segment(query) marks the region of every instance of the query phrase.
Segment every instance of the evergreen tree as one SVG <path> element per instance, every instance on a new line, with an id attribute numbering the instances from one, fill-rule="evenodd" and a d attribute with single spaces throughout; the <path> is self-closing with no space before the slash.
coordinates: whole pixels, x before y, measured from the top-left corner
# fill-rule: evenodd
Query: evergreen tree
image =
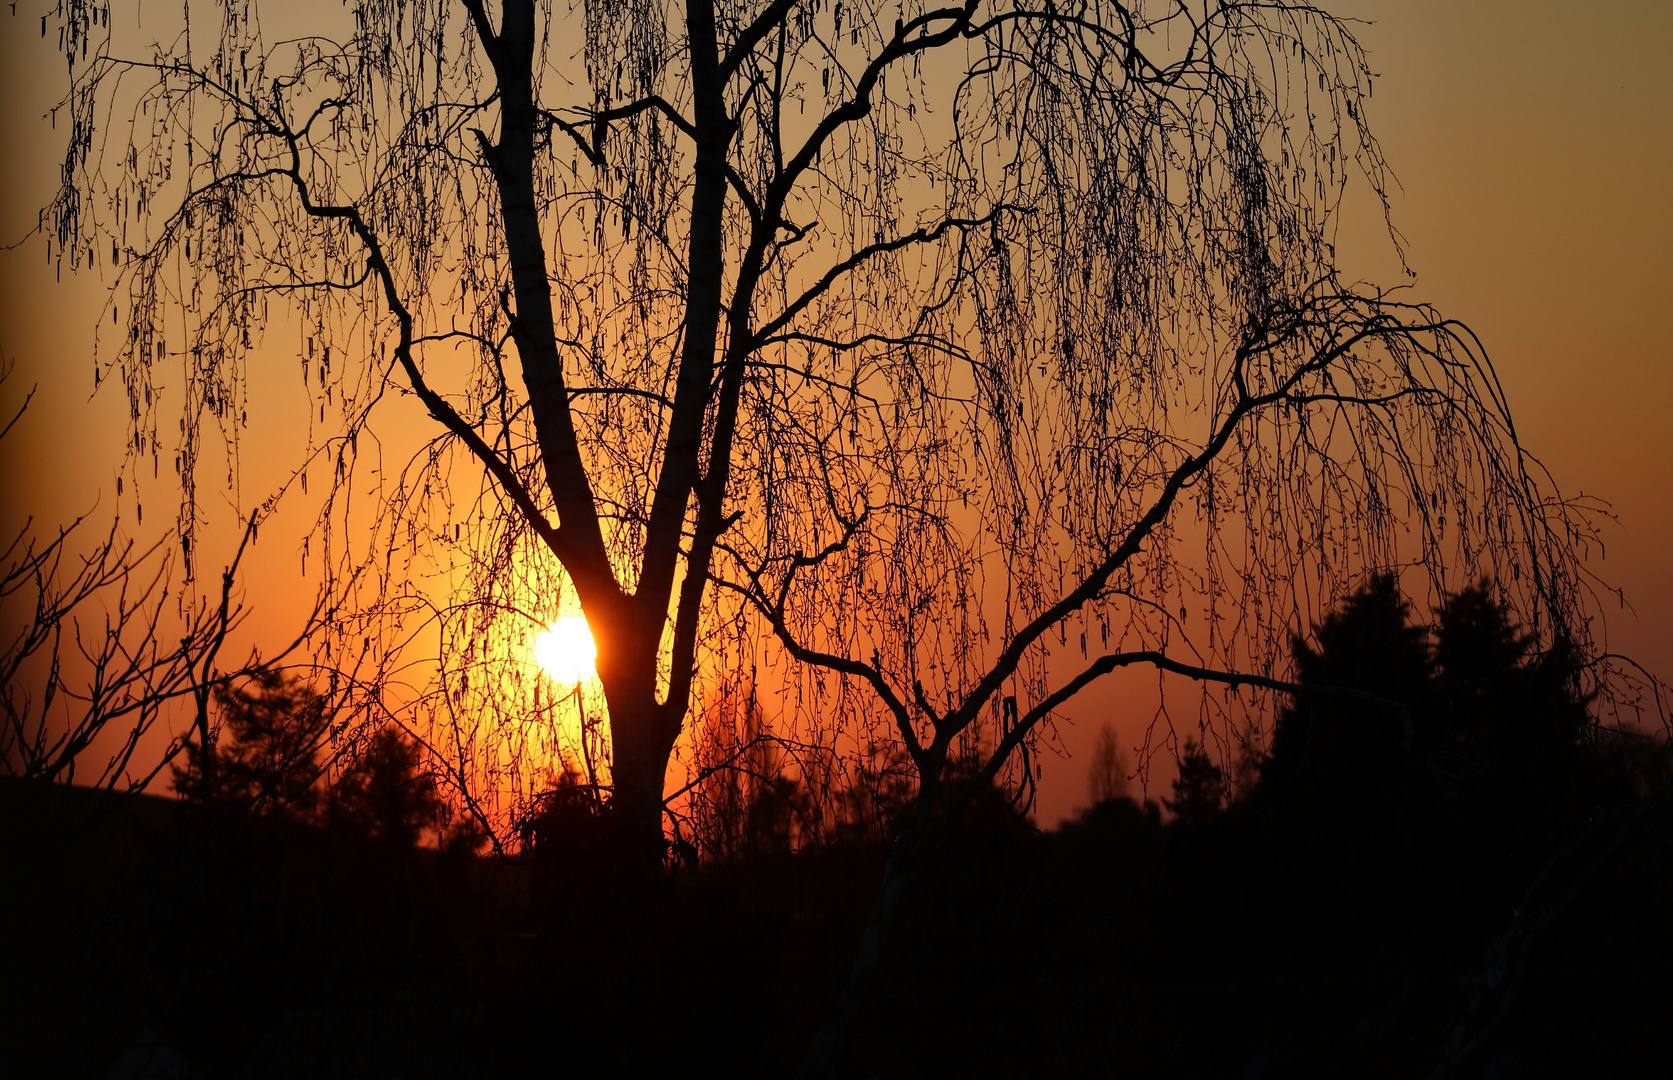
<path id="1" fill-rule="evenodd" d="M 1586 700 L 1577 690 L 1576 655 L 1561 642 L 1542 652 L 1484 581 L 1444 598 L 1428 628 L 1416 623 L 1392 576 L 1374 577 L 1293 646 L 1299 682 L 1326 687 L 1351 687 L 1406 704 L 1404 711 L 1334 694 L 1302 695 L 1282 711 L 1258 781 L 1242 812 L 1257 827 L 1260 877 L 1295 936 L 1401 954 L 1412 949 L 1463 955 L 1503 919 L 1501 915 L 1553 855 L 1587 827 L 1599 809 L 1631 798 L 1631 777 L 1596 749 Z"/>
<path id="2" fill-rule="evenodd" d="M 1310 812 L 1329 813 L 1369 803 L 1388 803 L 1405 777 L 1406 756 L 1429 699 L 1434 671 L 1427 630 L 1411 621 L 1411 611 L 1392 575 L 1376 575 L 1314 628 L 1314 646 L 1297 634 L 1291 645 L 1298 681 L 1309 685 L 1353 688 L 1406 704 L 1405 717 L 1394 708 L 1369 706 L 1362 700 L 1322 694 L 1299 697 L 1280 713 L 1269 754 L 1259 773 L 1266 797 L 1311 807 Z"/>
<path id="3" fill-rule="evenodd" d="M 422 768 L 418 746 L 398 728 L 387 727 L 377 731 L 333 785 L 327 814 L 331 824 L 398 848 L 413 848 L 427 831 L 439 833 L 447 821 L 447 805 L 439 795 L 434 778 Z"/>
<path id="4" fill-rule="evenodd" d="M 1179 764 L 1179 776 L 1172 782 L 1173 798 L 1162 801 L 1181 824 L 1188 826 L 1206 824 L 1219 816 L 1225 804 L 1226 785 L 1224 772 L 1194 739 L 1187 739 Z"/>
<path id="5" fill-rule="evenodd" d="M 215 696 L 220 715 L 215 738 L 208 750 L 196 743 L 187 747 L 185 765 L 173 767 L 173 786 L 178 793 L 194 802 L 253 808 L 260 812 L 302 820 L 313 820 L 319 808 L 320 748 L 330 720 L 320 696 L 304 683 L 275 670 L 264 670 L 237 684 L 218 686 Z"/>
<path id="6" fill-rule="evenodd" d="M 1519 629 L 1483 582 L 1448 598 L 1438 613 L 1435 629 L 1436 696 L 1444 705 L 1446 746 L 1480 766 L 1499 764 L 1546 773 L 1571 769 L 1580 759 L 1590 724 L 1585 699 L 1577 692 L 1577 657 L 1564 641 L 1546 653 L 1536 653 L 1534 636 Z"/>

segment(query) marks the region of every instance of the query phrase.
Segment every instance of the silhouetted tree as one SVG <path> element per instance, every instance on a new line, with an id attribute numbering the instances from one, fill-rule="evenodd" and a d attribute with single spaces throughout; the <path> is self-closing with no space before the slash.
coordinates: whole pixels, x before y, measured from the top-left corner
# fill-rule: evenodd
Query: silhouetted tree
<path id="1" fill-rule="evenodd" d="M 567 762 L 555 784 L 533 799 L 518 822 L 519 838 L 524 850 L 531 853 L 547 867 L 556 869 L 567 878 L 575 879 L 606 870 L 613 862 L 603 819 L 603 801 L 600 791 Z"/>
<path id="2" fill-rule="evenodd" d="M 1126 756 L 1119 746 L 1115 732 L 1110 724 L 1106 723 L 1100 727 L 1095 740 L 1088 769 L 1087 790 L 1089 805 L 1094 806 L 1102 802 L 1125 797 L 1129 788 L 1128 766 Z"/>
<path id="3" fill-rule="evenodd" d="M 1098 0 L 1073 8 L 969 0 L 955 7 L 639 0 L 612 9 L 544 7 L 531 0 L 357 2 L 323 33 L 266 34 L 256 8 L 222 0 L 211 32 L 147 35 L 162 51 L 131 45 L 84 0 L 57 12 L 73 87 L 56 119 L 69 130 L 60 194 L 42 220 L 52 252 L 76 266 L 106 249 L 118 267 L 114 371 L 130 402 L 130 470 L 175 432 L 152 388 L 161 365 L 183 365 L 180 535 L 197 528 L 196 466 L 205 435 L 241 439 L 244 395 L 265 331 L 292 317 L 312 432 L 304 462 L 332 477 L 318 537 L 336 596 L 338 645 L 390 673 L 412 665 L 387 648 L 403 621 L 435 614 L 389 551 L 418 549 L 458 570 L 469 595 L 444 606 L 438 681 L 415 708 L 445 729 L 461 782 L 491 788 L 549 765 L 551 755 L 506 754 L 541 709 L 520 648 L 532 616 L 572 590 L 593 627 L 610 734 L 606 818 L 641 881 L 661 868 L 669 762 L 703 678 L 722 679 L 770 641 L 799 707 L 783 715 L 810 743 L 897 747 L 913 790 L 855 972 L 862 984 L 922 845 L 996 783 L 1028 793 L 1038 729 L 1067 699 L 1115 668 L 1142 664 L 1197 680 L 1268 683 L 1294 612 L 1340 593 L 1357 565 L 1411 561 L 1509 581 L 1522 616 L 1588 647 L 1573 551 L 1586 526 L 1526 459 L 1478 339 L 1428 307 L 1343 280 L 1334 258 L 1341 205 L 1384 202 L 1389 173 L 1366 121 L 1372 72 L 1347 23 L 1309 4 L 1202 0 L 1140 8 Z M 358 459 L 373 415 L 410 392 L 440 436 L 400 474 Z M 955 745 L 986 746 L 986 762 L 945 799 Z M 370 541 L 348 524 L 370 483 L 384 518 Z M 1166 649 L 1197 621 L 1207 630 L 1199 664 Z M 482 477 L 479 498 L 455 499 L 459 460 Z M 1179 573 L 1185 534 L 1202 538 L 1199 572 Z M 1072 632 L 1084 665 L 1063 677 Z"/>
<path id="4" fill-rule="evenodd" d="M 185 750 L 185 764 L 173 768 L 175 790 L 188 799 L 207 804 L 247 808 L 299 820 L 314 820 L 320 807 L 323 767 L 319 755 L 327 739 L 330 720 L 325 701 L 308 685 L 282 671 L 261 671 L 240 683 L 216 689 L 218 720 L 209 743 L 194 742 Z"/>
<path id="5" fill-rule="evenodd" d="M 1628 805 L 1637 793 L 1631 774 L 1609 748 L 1615 742 L 1589 714 L 1574 650 L 1560 640 L 1540 650 L 1485 582 L 1443 597 L 1430 628 L 1418 623 L 1392 576 L 1376 575 L 1292 646 L 1298 675 L 1306 683 L 1354 687 L 1406 705 L 1404 710 L 1339 696 L 1300 694 L 1281 713 L 1257 782 L 1236 815 L 1244 847 L 1257 853 L 1249 871 L 1280 904 L 1278 935 L 1334 942 L 1344 962 L 1365 948 L 1458 959 L 1477 948 L 1515 898 L 1554 856 L 1610 809 Z"/>
<path id="6" fill-rule="evenodd" d="M 1203 825 L 1215 820 L 1224 808 L 1227 793 L 1225 773 L 1201 745 L 1193 739 L 1187 739 L 1179 760 L 1179 773 L 1172 783 L 1173 798 L 1162 800 L 1180 824 L 1189 827 Z"/>
<path id="7" fill-rule="evenodd" d="M 684 801 L 684 839 L 709 857 L 728 859 L 788 852 L 814 843 L 826 824 L 827 812 L 800 773 L 800 768 L 767 721 L 751 682 L 734 678 L 720 684 L 705 703 L 698 732 L 695 768 L 698 776 L 677 799 Z"/>
<path id="8" fill-rule="evenodd" d="M 1407 727 L 1427 708 L 1433 669 L 1426 628 L 1411 623 L 1411 610 L 1392 575 L 1375 575 L 1313 628 L 1314 645 L 1298 635 L 1291 645 L 1298 683 L 1350 687 L 1405 705 L 1405 713 L 1394 707 L 1367 707 L 1363 701 L 1322 695 L 1298 695 L 1280 712 L 1268 756 L 1261 768 L 1261 784 L 1273 798 L 1306 798 L 1322 814 L 1335 806 L 1378 797 L 1391 778 L 1402 774 L 1412 739 Z"/>
<path id="9" fill-rule="evenodd" d="M 1542 650 L 1533 636 L 1517 626 L 1483 583 L 1448 597 L 1438 612 L 1434 629 L 1435 703 L 1429 718 L 1434 732 L 1428 764 L 1443 795 L 1444 835 L 1435 839 L 1451 853 L 1454 877 L 1470 886 L 1458 891 L 1457 903 L 1493 923 L 1557 854 L 1602 819 L 1634 803 L 1638 790 L 1629 764 L 1610 751 L 1621 736 L 1604 731 L 1591 715 L 1575 651 L 1562 641 Z"/>
<path id="10" fill-rule="evenodd" d="M 837 811 L 836 837 L 842 843 L 879 843 L 888 839 L 898 827 L 900 815 L 908 808 L 914 795 L 912 766 L 906 752 L 898 746 L 886 743 L 869 749 L 855 765 L 853 782 L 842 790 Z"/>
<path id="11" fill-rule="evenodd" d="M 1371 74 L 1347 24 L 1310 5 L 1199 2 L 1142 12 L 1099 0 L 1073 15 L 1001 2 L 895 9 L 643 0 L 592 17 L 518 0 L 358 4 L 324 32 L 268 40 L 257 9 L 223 4 L 214 31 L 157 54 L 133 46 L 90 0 L 67 0 L 58 19 L 72 78 L 62 190 L 42 221 L 55 254 L 76 266 L 105 250 L 116 266 L 117 331 L 107 368 L 130 398 L 130 468 L 179 441 L 184 542 L 197 528 L 196 473 L 205 438 L 242 438 L 245 382 L 265 333 L 292 317 L 313 423 L 308 462 L 331 478 L 315 557 L 335 584 L 338 643 L 387 672 L 408 661 L 380 650 L 402 620 L 423 613 L 390 546 L 458 564 L 469 598 L 445 605 L 441 680 L 415 709 L 449 726 L 464 712 L 481 737 L 431 740 L 470 752 L 449 770 L 474 785 L 549 760 L 505 754 L 538 691 L 521 673 L 532 593 L 546 609 L 571 587 L 592 624 L 609 727 L 609 812 L 643 870 L 662 860 L 665 776 L 700 678 L 724 678 L 767 630 L 794 664 L 804 726 L 847 726 L 852 745 L 898 741 L 930 806 L 954 741 L 984 726 L 996 777 L 1023 778 L 1012 753 L 1065 698 L 1115 666 L 1159 663 L 1179 605 L 1243 614 L 1208 638 L 1207 665 L 1158 664 L 1199 678 L 1267 668 L 1286 631 L 1269 613 L 1334 593 L 1362 553 L 1393 558 L 1417 518 L 1418 558 L 1519 581 L 1517 602 L 1556 629 L 1582 635 L 1570 551 L 1581 524 L 1556 512 L 1525 462 L 1475 339 L 1432 311 L 1338 278 L 1332 237 L 1349 177 L 1379 199 L 1389 175 L 1366 121 Z M 397 387 L 416 396 L 443 438 L 402 474 L 359 464 L 360 436 Z M 1203 574 L 1179 575 L 1172 521 L 1189 502 L 1206 514 Z M 366 480 L 385 513 L 378 539 L 344 549 L 349 493 Z M 187 358 L 180 440 L 153 391 L 157 366 Z M 1074 678 L 1047 678 L 1048 635 L 1062 644 L 1103 650 Z M 487 485 L 474 516 L 453 513 L 459 459 Z M 119 82 L 138 104 L 133 126 L 106 126 Z"/>
<path id="12" fill-rule="evenodd" d="M 346 829 L 398 848 L 412 848 L 423 835 L 432 834 L 440 841 L 450 816 L 433 777 L 423 768 L 417 743 L 397 728 L 387 727 L 376 731 L 331 784 L 326 810 L 327 821 L 334 827 Z"/>
<path id="13" fill-rule="evenodd" d="M 1270 753 L 1261 766 L 1261 782 L 1267 796 L 1280 797 L 1291 790 L 1338 803 L 1381 799 L 1403 786 L 1479 778 L 1491 772 L 1513 774 L 1554 791 L 1584 768 L 1597 726 L 1589 715 L 1576 650 L 1561 638 L 1542 651 L 1533 635 L 1518 628 L 1507 608 L 1485 582 L 1444 597 L 1431 628 L 1418 624 L 1392 576 L 1377 574 L 1313 629 L 1313 644 L 1297 636 L 1292 651 L 1301 683 L 1353 687 L 1405 705 L 1405 709 L 1368 707 L 1363 700 L 1301 694 L 1280 713 Z"/>
<path id="14" fill-rule="evenodd" d="M 88 537 L 85 517 L 42 533 L 31 518 L 7 544 L 0 573 L 0 770 L 18 778 L 139 792 L 185 751 L 190 737 L 207 733 L 211 694 L 277 663 L 296 650 L 321 613 L 316 605 L 298 638 L 265 662 L 254 650 L 240 663 L 223 668 L 225 643 L 248 614 L 235 588 L 240 564 L 253 535 L 253 521 L 220 578 L 219 598 L 169 606 L 171 592 L 186 586 L 176 578 L 178 563 L 185 563 L 185 582 L 193 580 L 190 550 L 185 546 L 178 561 L 162 540 L 143 549 L 125 535 L 117 516 L 102 537 Z M 185 737 L 161 738 L 161 728 L 186 709 L 194 709 L 194 723 Z M 12 435 L 34 395 L 33 387 L 0 433 L 0 440 Z M 0 386 L 9 381 L 15 366 L 0 357 Z M 96 746 L 103 760 L 88 760 Z"/>
<path id="15" fill-rule="evenodd" d="M 1580 689 L 1579 656 L 1569 642 L 1561 640 L 1542 652 L 1534 636 L 1516 626 L 1501 603 L 1493 597 L 1486 582 L 1448 597 L 1439 611 L 1433 634 L 1436 693 L 1446 714 L 1435 719 L 1445 747 L 1483 766 L 1489 762 L 1538 771 L 1562 768 L 1575 762 L 1595 728 L 1587 712 L 1587 697 Z"/>

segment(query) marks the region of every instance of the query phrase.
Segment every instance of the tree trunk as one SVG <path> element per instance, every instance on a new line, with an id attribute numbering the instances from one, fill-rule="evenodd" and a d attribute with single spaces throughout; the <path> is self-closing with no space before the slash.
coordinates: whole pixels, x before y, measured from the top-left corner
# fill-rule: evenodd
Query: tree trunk
<path id="1" fill-rule="evenodd" d="M 648 881 L 660 875 L 666 850 L 662 827 L 664 778 L 673 740 L 667 735 L 666 708 L 655 700 L 654 677 L 632 670 L 625 676 L 605 680 L 606 697 L 610 711 L 612 796 L 608 807 L 609 827 L 617 852 L 614 860 L 626 881 Z M 630 669 L 642 669 L 644 664 L 627 664 Z"/>
<path id="2" fill-rule="evenodd" d="M 881 887 L 871 910 L 849 977 L 839 1000 L 820 1027 L 797 1069 L 796 1080 L 819 1080 L 840 1074 L 834 1061 L 849 1030 L 859 1014 L 882 959 L 884 943 L 906 888 L 918 869 L 925 845 L 933 841 L 946 817 L 933 816 L 935 802 L 941 787 L 946 752 L 944 743 L 937 743 L 921 775 L 919 794 L 914 799 L 909 816 L 896 835 L 886 864 Z"/>
<path id="3" fill-rule="evenodd" d="M 887 862 L 882 886 L 871 911 L 845 987 L 837 1003 L 820 1027 L 797 1069 L 796 1080 L 822 1080 L 839 1074 L 835 1059 L 851 1025 L 862 1007 L 873 976 L 881 961 L 884 941 L 911 873 L 910 857 L 904 845 L 897 842 Z"/>
<path id="4" fill-rule="evenodd" d="M 724 265 L 722 238 L 726 194 L 725 161 L 732 129 L 717 73 L 717 41 L 712 0 L 687 0 L 687 23 L 692 59 L 698 156 L 693 195 L 685 331 L 667 437 L 646 528 L 645 545 L 635 587 L 624 589 L 606 551 L 589 476 L 579 452 L 555 329 L 549 277 L 535 194 L 535 131 L 539 115 L 533 97 L 532 65 L 535 40 L 535 6 L 531 0 L 510 0 L 490 48 L 502 106 L 499 142 L 482 144 L 498 187 L 515 303 L 512 331 L 520 357 L 546 479 L 559 518 L 554 553 L 563 560 L 597 640 L 599 673 L 610 712 L 612 793 L 609 825 L 623 871 L 638 878 L 659 872 L 664 854 L 662 792 L 667 763 L 687 705 L 687 679 L 676 678 L 667 703 L 655 700 L 661 641 L 676 578 L 688 506 L 701 478 L 700 463 L 719 335 Z M 708 547 L 696 548 L 686 576 L 706 582 Z M 693 616 L 702 600 L 702 587 L 682 589 L 678 604 Z"/>

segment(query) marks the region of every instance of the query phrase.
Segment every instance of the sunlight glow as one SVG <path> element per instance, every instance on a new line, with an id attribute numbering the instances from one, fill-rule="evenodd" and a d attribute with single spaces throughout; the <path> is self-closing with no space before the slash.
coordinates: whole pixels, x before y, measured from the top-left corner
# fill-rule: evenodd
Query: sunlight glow
<path id="1" fill-rule="evenodd" d="M 541 669 L 555 682 L 565 685 L 577 684 L 593 677 L 595 673 L 596 649 L 588 624 L 583 616 L 568 616 L 559 619 L 537 636 L 534 645 L 535 658 Z"/>

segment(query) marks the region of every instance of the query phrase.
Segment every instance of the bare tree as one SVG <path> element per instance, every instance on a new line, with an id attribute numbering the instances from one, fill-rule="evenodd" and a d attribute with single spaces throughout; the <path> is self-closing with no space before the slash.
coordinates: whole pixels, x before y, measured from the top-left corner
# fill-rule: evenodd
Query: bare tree
<path id="1" fill-rule="evenodd" d="M 592 623 L 602 694 L 577 738 L 597 763 L 622 851 L 646 873 L 664 858 L 664 791 L 701 684 L 747 668 L 785 689 L 765 722 L 837 763 L 881 742 L 910 762 L 916 784 L 856 975 L 868 968 L 917 853 L 957 801 L 940 790 L 950 760 L 981 750 L 969 791 L 1004 781 L 1025 801 L 1037 772 L 1030 755 L 1054 711 L 1102 674 L 1135 664 L 1222 686 L 1276 686 L 1288 635 L 1370 568 L 1490 576 L 1524 625 L 1589 649 L 1583 508 L 1561 500 L 1520 446 L 1493 368 L 1471 332 L 1403 294 L 1345 281 L 1332 247 L 1345 198 L 1382 201 L 1389 174 L 1367 124 L 1372 76 L 1347 24 L 1312 5 L 1218 0 L 1148 3 L 633 2 L 561 10 L 529 0 L 355 0 L 314 34 L 265 32 L 256 3 L 219 0 L 209 21 L 160 28 L 153 48 L 111 30 L 105 7 L 67 0 L 58 26 L 72 78 L 63 189 L 42 222 L 51 253 L 74 266 L 106 256 L 120 269 L 104 360 L 131 403 L 130 473 L 177 453 L 184 537 L 195 529 L 200 451 L 215 436 L 234 462 L 249 416 L 250 368 L 288 352 L 311 396 L 298 478 L 329 477 L 315 554 L 333 586 L 336 642 L 391 673 L 423 625 L 439 634 L 436 675 L 411 694 L 462 793 L 531 788 L 560 763 L 555 696 L 523 662 L 527 635 L 571 597 Z M 375 417 L 411 394 L 434 422 L 434 439 L 391 469 Z M 157 372 L 177 365 L 181 436 L 163 418 Z M 422 570 L 463 582 L 439 601 L 411 583 Z"/>
<path id="2" fill-rule="evenodd" d="M 1107 722 L 1099 728 L 1088 769 L 1087 789 L 1089 805 L 1123 797 L 1127 794 L 1130 777 L 1130 766 L 1126 753 L 1119 747 L 1113 727 Z"/>
<path id="3" fill-rule="evenodd" d="M 122 781 L 142 739 L 153 730 L 170 698 L 188 698 L 197 656 L 219 628 L 211 621 L 199 621 L 175 649 L 155 633 L 166 593 L 166 562 L 155 558 L 156 548 L 138 553 L 113 530 L 79 560 L 66 555 L 65 547 L 79 539 L 79 520 L 54 536 L 36 539 L 25 530 L 12 540 L 0 593 L 7 621 L 0 701 L 6 719 L 0 742 L 8 774 L 38 780 L 72 782 L 80 763 L 83 781 L 102 788 Z M 88 752 L 101 736 L 120 737 L 97 771 L 88 776 Z M 79 664 L 89 669 L 85 687 L 66 682 L 66 666 L 76 675 Z M 111 602 L 103 611 L 97 601 L 107 595 Z"/>
<path id="4" fill-rule="evenodd" d="M 255 538 L 261 517 L 273 509 L 273 501 L 250 513 L 231 559 L 218 577 L 218 594 L 194 592 L 190 540 L 181 543 L 184 582 L 177 580 L 177 559 L 164 539 L 141 549 L 114 515 L 104 536 L 87 540 L 88 514 L 44 533 L 30 517 L 5 549 L 0 584 L 0 763 L 7 775 L 23 779 L 140 792 L 194 746 L 213 750 L 218 729 L 211 701 L 245 679 L 277 677 L 319 628 L 327 597 L 320 595 L 295 638 L 264 659 L 257 648 L 228 666 L 227 643 L 250 614 L 239 587 L 240 567 Z M 32 386 L 0 432 L 0 441 L 10 437 L 29 409 L 37 388 Z M 16 361 L 0 358 L 0 386 L 15 377 Z"/>
<path id="5" fill-rule="evenodd" d="M 199 745 L 214 746 L 211 696 L 234 681 L 281 664 L 304 643 L 306 633 L 266 661 L 256 652 L 223 669 L 226 641 L 248 614 L 236 585 L 239 565 L 255 532 L 254 517 L 220 580 L 219 598 L 188 597 L 174 578 L 175 561 L 162 540 L 143 550 L 123 534 L 118 518 L 83 551 L 85 518 L 42 535 L 29 520 L 7 545 L 0 589 L 0 761 L 8 776 L 141 792 L 197 738 Z M 9 435 L 32 399 L 33 390 L 0 435 Z M 316 607 L 307 625 L 317 623 L 321 608 Z"/>

